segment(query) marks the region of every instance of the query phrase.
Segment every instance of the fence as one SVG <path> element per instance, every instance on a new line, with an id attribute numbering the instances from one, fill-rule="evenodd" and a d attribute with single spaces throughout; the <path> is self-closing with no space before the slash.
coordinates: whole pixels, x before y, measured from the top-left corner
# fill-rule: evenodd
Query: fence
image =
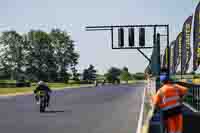
<path id="1" fill-rule="evenodd" d="M 191 106 L 193 108 L 197 111 L 200 111 L 200 85 L 188 83 L 178 83 L 184 86 L 189 88 L 188 92 L 184 99 L 184 102 Z"/>

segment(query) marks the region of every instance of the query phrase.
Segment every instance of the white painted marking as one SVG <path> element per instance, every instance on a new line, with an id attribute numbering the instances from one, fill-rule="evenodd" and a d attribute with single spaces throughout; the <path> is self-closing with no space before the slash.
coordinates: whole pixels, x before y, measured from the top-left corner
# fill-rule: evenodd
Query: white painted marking
<path id="1" fill-rule="evenodd" d="M 4 99 L 18 96 L 24 96 L 34 94 L 32 92 L 30 93 L 20 93 L 10 94 L 4 95 L 0 95 L 0 98 Z"/>
<path id="2" fill-rule="evenodd" d="M 144 104 L 145 98 L 146 86 L 144 89 L 142 100 L 141 108 L 139 117 L 138 121 L 138 125 L 137 128 L 136 133 L 141 133 L 142 125 L 143 116 L 144 108 Z"/>
<path id="3" fill-rule="evenodd" d="M 8 99 L 12 97 L 9 96 L 0 96 L 0 99 Z"/>

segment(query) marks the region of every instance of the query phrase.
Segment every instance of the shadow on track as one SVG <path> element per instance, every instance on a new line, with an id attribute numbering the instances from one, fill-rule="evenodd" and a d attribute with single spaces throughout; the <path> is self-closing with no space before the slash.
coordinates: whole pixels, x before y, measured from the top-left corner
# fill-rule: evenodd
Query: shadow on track
<path id="1" fill-rule="evenodd" d="M 51 113 L 49 114 L 54 113 L 60 113 L 69 112 L 73 112 L 70 110 L 47 110 L 44 112 L 42 113 Z"/>

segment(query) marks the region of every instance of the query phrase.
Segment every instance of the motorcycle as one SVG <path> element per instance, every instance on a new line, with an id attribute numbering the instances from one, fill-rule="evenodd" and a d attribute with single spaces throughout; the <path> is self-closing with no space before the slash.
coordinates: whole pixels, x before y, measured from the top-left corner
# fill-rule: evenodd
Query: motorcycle
<path id="1" fill-rule="evenodd" d="M 94 81 L 95 88 L 96 87 L 98 86 L 98 81 Z"/>
<path id="2" fill-rule="evenodd" d="M 45 108 L 47 107 L 47 95 L 45 91 L 39 91 L 36 95 L 38 96 L 39 104 L 40 112 L 45 112 Z"/>

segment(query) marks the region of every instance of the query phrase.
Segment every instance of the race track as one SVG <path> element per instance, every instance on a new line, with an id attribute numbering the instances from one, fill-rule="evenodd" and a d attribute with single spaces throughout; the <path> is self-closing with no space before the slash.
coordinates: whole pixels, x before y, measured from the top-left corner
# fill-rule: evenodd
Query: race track
<path id="1" fill-rule="evenodd" d="M 0 129 L 1 133 L 135 133 L 137 128 L 137 123 L 139 115 L 142 98 L 142 92 L 145 85 L 141 83 L 133 85 L 110 85 L 95 87 L 68 89 L 60 91 L 54 91 L 52 95 L 50 107 L 48 108 L 46 113 L 40 113 L 37 105 L 35 104 L 33 95 L 11 97 L 7 98 L 0 98 Z"/>

